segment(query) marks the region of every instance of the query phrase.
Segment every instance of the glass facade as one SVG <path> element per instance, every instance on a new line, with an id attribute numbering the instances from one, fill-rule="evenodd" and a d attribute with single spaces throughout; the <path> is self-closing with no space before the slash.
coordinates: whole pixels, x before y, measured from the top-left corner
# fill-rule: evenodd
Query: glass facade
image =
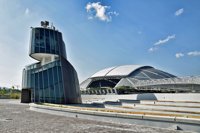
<path id="1" fill-rule="evenodd" d="M 66 58 L 65 44 L 64 43 L 62 39 L 62 34 L 58 31 L 52 29 L 42 28 L 34 28 L 32 29 L 31 40 L 31 46 L 29 51 L 30 51 L 29 55 L 36 53 L 46 53 L 50 54 L 61 55 Z"/>
<path id="2" fill-rule="evenodd" d="M 31 102 L 36 102 L 59 103 L 81 103 L 81 100 L 79 84 L 77 74 L 75 70 L 71 64 L 67 61 L 64 41 L 63 41 L 61 32 L 50 28 L 39 27 L 35 28 L 32 28 L 29 55 L 40 62 L 35 63 L 25 67 L 23 71 L 22 89 L 29 89 L 31 92 Z M 48 62 L 44 61 L 48 59 Z"/>
<path id="3" fill-rule="evenodd" d="M 23 75 L 25 76 L 22 85 L 23 86 L 27 88 L 32 88 L 31 95 L 32 95 L 31 100 L 33 102 L 40 102 L 57 103 L 61 103 L 65 101 L 64 98 L 64 94 L 62 93 L 61 95 L 61 92 L 65 92 L 62 90 L 64 89 L 62 83 L 63 83 L 61 69 L 61 64 L 59 60 L 56 61 L 51 63 L 49 63 L 47 64 L 38 68 L 28 69 L 24 70 L 24 74 Z"/>

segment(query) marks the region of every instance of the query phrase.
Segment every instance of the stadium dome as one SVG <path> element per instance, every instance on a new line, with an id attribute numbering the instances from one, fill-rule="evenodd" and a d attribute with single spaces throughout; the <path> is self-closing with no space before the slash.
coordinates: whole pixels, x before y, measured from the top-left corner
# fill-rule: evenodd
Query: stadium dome
<path id="1" fill-rule="evenodd" d="M 129 84 L 133 84 L 134 83 L 129 81 L 138 80 L 148 80 L 161 79 L 177 77 L 173 75 L 163 71 L 156 69 L 155 68 L 151 66 L 137 65 L 122 65 L 124 66 L 119 66 L 111 67 L 101 70 L 92 75 L 91 77 L 84 81 L 80 84 L 81 89 L 84 90 L 91 88 L 114 88 L 117 86 L 129 86 Z M 126 79 L 126 82 L 121 82 L 125 80 L 123 79 Z"/>

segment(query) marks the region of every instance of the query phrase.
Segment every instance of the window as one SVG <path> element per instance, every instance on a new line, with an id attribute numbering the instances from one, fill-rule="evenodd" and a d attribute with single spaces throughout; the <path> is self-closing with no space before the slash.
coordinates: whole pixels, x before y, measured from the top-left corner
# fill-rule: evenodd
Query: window
<path id="1" fill-rule="evenodd" d="M 55 32 L 55 53 L 58 54 L 59 54 L 58 49 L 59 49 L 58 38 L 58 32 Z"/>
<path id="2" fill-rule="evenodd" d="M 50 47 L 49 34 L 49 30 L 47 29 L 45 29 L 45 38 L 46 48 L 46 52 L 49 53 L 50 53 Z"/>
<path id="3" fill-rule="evenodd" d="M 38 73 L 35 73 L 35 101 L 38 102 L 39 102 L 39 86 L 38 77 Z"/>
<path id="4" fill-rule="evenodd" d="M 50 91 L 50 98 L 51 100 L 49 101 L 54 102 L 55 101 L 54 97 L 55 99 L 54 92 L 54 88 L 53 77 L 52 68 L 50 68 L 49 70 L 48 68 L 48 72 L 49 76 L 48 74 L 49 80 L 49 84 L 48 84 Z"/>
<path id="5" fill-rule="evenodd" d="M 44 70 L 43 73 L 43 77 L 44 87 L 44 91 L 45 101 L 48 102 L 49 100 L 49 96 L 48 83 L 48 75 L 47 70 Z"/>
<path id="6" fill-rule="evenodd" d="M 44 37 L 44 29 L 42 28 L 40 28 L 40 52 L 43 53 L 45 52 Z"/>
<path id="7" fill-rule="evenodd" d="M 55 55 L 55 42 L 54 33 L 56 33 L 52 30 L 50 30 L 50 43 L 51 49 L 51 53 L 54 53 Z"/>
<path id="8" fill-rule="evenodd" d="M 35 29 L 35 44 L 34 42 L 35 46 L 35 52 L 38 53 L 39 52 L 40 42 L 40 33 L 39 29 Z"/>
<path id="9" fill-rule="evenodd" d="M 44 102 L 44 96 L 43 83 L 43 77 L 42 72 L 43 71 L 39 72 L 39 87 L 40 101 L 43 102 Z"/>

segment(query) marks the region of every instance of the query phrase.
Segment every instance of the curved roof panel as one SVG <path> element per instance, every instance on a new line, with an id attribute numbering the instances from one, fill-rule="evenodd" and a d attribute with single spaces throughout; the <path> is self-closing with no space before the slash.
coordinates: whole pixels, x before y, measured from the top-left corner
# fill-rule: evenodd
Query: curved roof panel
<path id="1" fill-rule="evenodd" d="M 128 75 L 132 72 L 141 67 L 144 67 L 140 65 L 125 65 L 123 66 L 119 66 L 114 69 L 107 74 L 106 76 L 127 76 Z"/>
<path id="2" fill-rule="evenodd" d="M 93 75 L 90 77 L 100 77 L 105 76 L 111 71 L 115 68 L 117 67 L 111 67 L 109 68 L 108 68 L 101 70 L 97 72 Z"/>
<path id="3" fill-rule="evenodd" d="M 134 71 L 140 68 L 145 67 L 149 67 L 151 66 L 136 65 L 124 65 L 122 66 L 112 67 L 104 69 L 99 71 L 90 77 L 93 77 L 91 78 L 96 77 L 111 76 L 127 76 Z"/>

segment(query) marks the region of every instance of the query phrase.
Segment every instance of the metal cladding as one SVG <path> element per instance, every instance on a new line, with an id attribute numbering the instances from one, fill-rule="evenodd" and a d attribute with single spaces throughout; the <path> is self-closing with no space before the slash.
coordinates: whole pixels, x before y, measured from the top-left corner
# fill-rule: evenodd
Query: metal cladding
<path id="1" fill-rule="evenodd" d="M 46 25 L 44 23 L 42 27 L 36 27 L 31 29 L 31 38 L 30 43 L 29 56 L 35 59 L 39 62 L 26 66 L 23 70 L 22 89 L 28 89 L 31 93 L 31 102 L 38 102 L 57 103 L 61 104 L 76 103 L 81 103 L 81 97 L 79 83 L 77 73 L 72 65 L 68 62 L 65 49 L 65 44 L 62 37 L 62 33 L 55 29 L 55 27 L 51 28 Z"/>
<path id="2" fill-rule="evenodd" d="M 84 90 L 88 88 L 114 88 L 120 86 L 133 86 L 131 85 L 135 83 L 130 81 L 132 80 L 130 79 L 134 79 L 134 81 L 149 80 L 161 79 L 172 78 L 176 77 L 176 76 L 154 68 L 150 66 L 136 65 L 122 65 L 124 66 L 119 66 L 107 68 L 99 71 L 94 74 L 89 78 L 81 83 L 81 89 Z M 127 80 L 129 81 L 124 81 Z"/>
<path id="3" fill-rule="evenodd" d="M 127 76 L 134 71 L 138 69 L 146 67 L 147 68 L 152 68 L 151 66 L 147 66 L 135 65 L 122 65 L 124 66 L 119 66 L 107 68 L 99 71 L 90 77 L 98 77 L 105 76 L 103 77 L 107 76 L 105 77 L 112 76 Z"/>

